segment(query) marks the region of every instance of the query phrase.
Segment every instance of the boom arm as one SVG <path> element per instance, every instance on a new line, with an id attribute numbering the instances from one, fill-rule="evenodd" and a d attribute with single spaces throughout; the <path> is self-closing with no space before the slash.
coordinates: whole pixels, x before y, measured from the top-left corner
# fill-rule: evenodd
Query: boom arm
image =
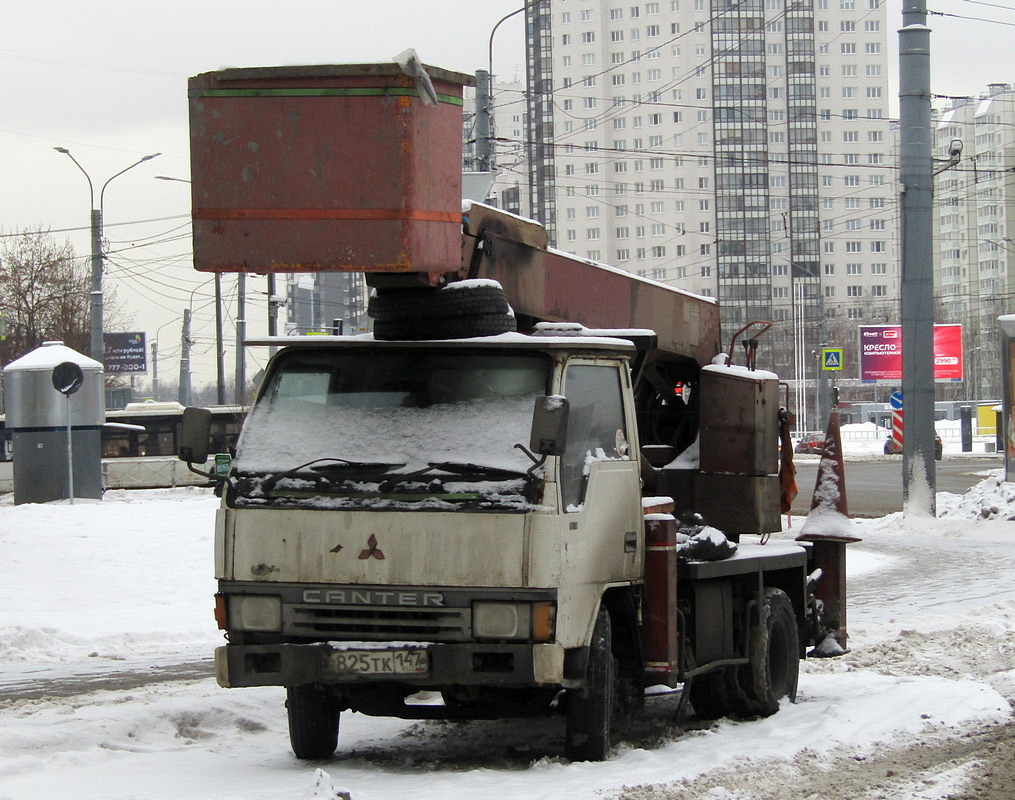
<path id="1" fill-rule="evenodd" d="M 464 217 L 463 266 L 468 277 L 495 279 L 502 285 L 523 329 L 538 321 L 571 321 L 593 328 L 652 329 L 658 337 L 658 355 L 691 358 L 699 365 L 709 364 L 720 351 L 719 306 L 714 300 L 696 295 L 610 267 L 547 248 L 545 229 L 536 223 L 474 202 Z"/>

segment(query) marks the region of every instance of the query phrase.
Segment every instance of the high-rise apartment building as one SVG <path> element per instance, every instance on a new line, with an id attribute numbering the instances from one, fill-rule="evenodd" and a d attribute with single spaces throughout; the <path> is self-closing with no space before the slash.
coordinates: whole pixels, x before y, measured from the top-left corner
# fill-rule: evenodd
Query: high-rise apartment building
<path id="1" fill-rule="evenodd" d="M 332 333 L 337 329 L 347 334 L 365 330 L 367 326 L 366 303 L 366 287 L 363 274 L 342 272 L 307 272 L 287 275 L 285 334 Z"/>
<path id="2" fill-rule="evenodd" d="M 940 303 L 939 321 L 963 324 L 966 383 L 965 399 L 976 401 L 998 401 L 1001 396 L 999 361 L 1000 346 L 997 316 L 1012 313 L 1015 308 L 1015 184 L 1012 179 L 1012 166 L 1015 155 L 1015 90 L 1008 84 L 991 84 L 979 98 L 956 99 L 938 118 L 936 132 L 936 155 L 944 161 L 953 138 L 963 140 L 962 161 L 954 168 L 941 172 L 935 180 L 935 204 L 938 250 L 934 288 Z"/>
<path id="3" fill-rule="evenodd" d="M 529 9 L 529 138 L 532 149 L 533 214 L 549 225 L 558 248 L 715 298 L 723 305 L 724 337 L 753 320 L 775 321 L 759 361 L 787 377 L 813 380 L 818 364 L 811 354 L 822 341 L 856 351 L 857 324 L 898 321 L 897 170 L 891 150 L 886 51 L 887 27 L 884 0 L 552 0 Z"/>

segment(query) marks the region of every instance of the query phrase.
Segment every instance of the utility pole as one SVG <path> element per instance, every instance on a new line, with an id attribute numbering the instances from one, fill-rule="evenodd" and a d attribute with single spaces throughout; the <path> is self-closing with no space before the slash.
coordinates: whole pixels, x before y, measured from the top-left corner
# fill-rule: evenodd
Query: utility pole
<path id="1" fill-rule="evenodd" d="M 934 458 L 933 295 L 933 179 L 930 76 L 930 30 L 927 26 L 926 0 L 903 0 L 903 28 L 899 31 L 900 129 L 900 164 L 902 243 L 901 309 L 903 342 L 902 390 L 905 425 L 903 444 L 903 480 L 904 514 L 935 516 L 936 475 Z"/>
<path id="2" fill-rule="evenodd" d="M 158 401 L 159 399 L 159 387 L 158 364 L 158 346 L 157 341 L 152 341 L 151 345 L 152 363 L 152 390 L 153 400 Z"/>
<path id="3" fill-rule="evenodd" d="M 245 400 L 245 360 L 244 341 L 246 337 L 245 304 L 245 292 L 246 274 L 240 271 L 237 275 L 237 303 L 236 328 L 236 356 L 234 396 L 236 405 L 243 405 Z"/>
<path id="4" fill-rule="evenodd" d="M 191 402 L 190 344 L 191 311 L 188 307 L 184 312 L 181 339 L 181 353 L 179 383 L 179 401 L 182 406 L 189 406 Z"/>
<path id="5" fill-rule="evenodd" d="M 277 326 L 277 319 L 279 303 L 276 296 L 276 277 L 274 273 L 268 273 L 267 278 L 267 291 L 268 297 L 267 308 L 268 312 L 267 325 L 268 337 L 274 337 L 278 335 Z M 269 356 L 274 355 L 278 348 L 274 345 L 269 345 Z"/>
<path id="6" fill-rule="evenodd" d="M 225 405 L 225 378 L 223 332 L 222 305 L 221 272 L 216 272 L 214 278 L 215 301 L 216 309 L 215 319 L 216 329 L 216 385 L 217 389 L 216 400 L 218 405 Z"/>
<path id="7" fill-rule="evenodd" d="M 490 103 L 492 95 L 491 90 L 491 73 L 485 70 L 476 70 L 475 126 L 475 132 L 476 172 L 491 172 L 493 168 Z"/>
<path id="8" fill-rule="evenodd" d="M 104 306 L 102 283 L 103 278 L 102 229 L 102 208 L 92 208 L 91 213 L 91 275 L 90 298 L 90 357 L 104 364 L 103 320 Z"/>

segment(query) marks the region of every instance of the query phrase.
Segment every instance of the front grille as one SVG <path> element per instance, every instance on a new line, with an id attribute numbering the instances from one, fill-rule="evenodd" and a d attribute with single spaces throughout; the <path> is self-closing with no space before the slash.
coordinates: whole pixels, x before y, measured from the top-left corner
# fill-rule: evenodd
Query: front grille
<path id="1" fill-rule="evenodd" d="M 373 606 L 328 606 L 287 604 L 283 609 L 283 633 L 294 636 L 342 640 L 372 640 L 385 641 L 399 639 L 410 641 L 461 641 L 467 639 L 471 626 L 471 613 L 469 608 L 392 608 Z"/>

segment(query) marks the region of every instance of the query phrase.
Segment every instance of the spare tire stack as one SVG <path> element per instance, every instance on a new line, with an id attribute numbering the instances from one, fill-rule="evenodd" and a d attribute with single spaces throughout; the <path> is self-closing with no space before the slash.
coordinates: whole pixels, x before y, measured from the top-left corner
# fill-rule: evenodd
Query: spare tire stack
<path id="1" fill-rule="evenodd" d="M 502 288 L 497 282 L 489 280 L 466 280 L 448 284 L 440 288 L 393 290 L 377 294 L 369 299 L 368 314 L 374 321 L 374 337 L 381 340 L 406 340 L 457 339 L 495 335 L 516 330 L 515 318 Z"/>

